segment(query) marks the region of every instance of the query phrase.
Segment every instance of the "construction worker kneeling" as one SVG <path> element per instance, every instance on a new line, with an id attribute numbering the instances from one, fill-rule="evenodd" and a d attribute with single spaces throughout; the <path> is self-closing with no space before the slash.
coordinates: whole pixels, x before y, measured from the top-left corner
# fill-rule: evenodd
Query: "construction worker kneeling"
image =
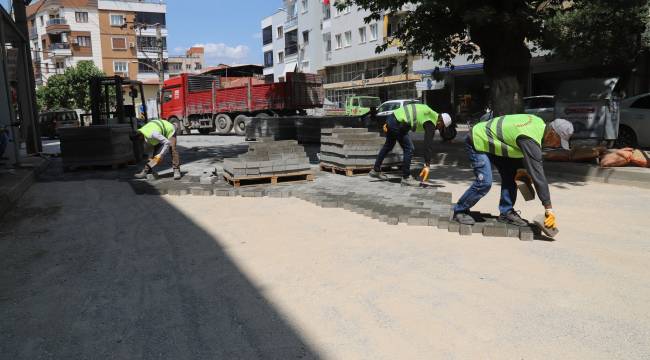
<path id="1" fill-rule="evenodd" d="M 398 141 L 403 150 L 402 178 L 402 185 L 411 186 L 418 186 L 420 182 L 412 178 L 410 172 L 410 165 L 414 150 L 414 146 L 409 135 L 409 131 L 418 132 L 424 132 L 425 154 L 425 167 L 420 174 L 423 182 L 427 182 L 430 164 L 433 153 L 433 141 L 436 130 L 443 131 L 443 129 L 450 126 L 452 122 L 451 117 L 445 113 L 439 114 L 426 105 L 422 104 L 409 104 L 401 107 L 393 112 L 388 118 L 384 128 L 386 135 L 386 141 L 379 153 L 373 169 L 368 175 L 372 177 L 384 180 L 388 179 L 381 171 L 382 164 L 386 156 L 394 147 Z"/>
<path id="2" fill-rule="evenodd" d="M 171 147 L 172 159 L 172 163 L 175 181 L 181 179 L 180 162 L 179 154 L 177 150 L 177 144 L 176 129 L 173 124 L 165 120 L 151 120 L 137 131 L 148 144 L 154 147 L 152 157 L 141 172 L 135 174 L 135 178 L 141 179 L 146 178 L 147 174 L 152 173 L 155 166 L 159 164 L 166 153 Z"/>
<path id="3" fill-rule="evenodd" d="M 503 116 L 476 124 L 470 131 L 465 143 L 465 147 L 476 178 L 473 183 L 455 205 L 453 218 L 461 224 L 472 225 L 476 222 L 469 213 L 470 209 L 489 192 L 492 185 L 492 164 L 496 167 L 502 180 L 498 222 L 527 227 L 528 223 L 513 208 L 517 198 L 517 181 L 532 183 L 545 209 L 545 226 L 549 229 L 556 229 L 556 219 L 553 211 L 548 183 L 543 168 L 542 146 L 569 148 L 569 141 L 574 132 L 573 125 L 565 119 L 557 119 L 547 124 L 539 117 L 525 114 Z"/>

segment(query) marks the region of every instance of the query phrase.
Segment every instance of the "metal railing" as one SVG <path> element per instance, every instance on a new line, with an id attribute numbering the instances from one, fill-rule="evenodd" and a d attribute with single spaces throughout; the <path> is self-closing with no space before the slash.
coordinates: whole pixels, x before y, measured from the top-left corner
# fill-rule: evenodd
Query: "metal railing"
<path id="1" fill-rule="evenodd" d="M 141 46 L 137 46 L 137 51 L 140 52 L 154 53 L 158 53 L 160 49 L 159 47 Z M 165 52 L 168 50 L 165 48 L 164 47 L 163 52 Z"/>
<path id="2" fill-rule="evenodd" d="M 69 50 L 70 48 L 70 44 L 68 43 L 54 43 L 50 45 L 49 49 L 52 50 Z"/>
<path id="3" fill-rule="evenodd" d="M 296 16 L 291 18 L 290 18 L 286 21 L 284 26 L 286 31 L 287 28 L 291 28 L 292 27 L 297 26 L 298 22 L 298 17 Z"/>
<path id="4" fill-rule="evenodd" d="M 47 26 L 58 25 L 67 25 L 67 20 L 64 18 L 52 18 L 47 21 Z"/>

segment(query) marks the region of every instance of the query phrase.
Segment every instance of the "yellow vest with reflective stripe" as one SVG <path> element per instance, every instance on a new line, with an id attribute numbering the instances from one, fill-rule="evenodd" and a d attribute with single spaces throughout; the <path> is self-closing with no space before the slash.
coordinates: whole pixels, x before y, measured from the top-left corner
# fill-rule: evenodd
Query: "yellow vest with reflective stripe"
<path id="1" fill-rule="evenodd" d="M 428 105 L 422 104 L 409 104 L 398 108 L 400 109 L 395 110 L 393 114 L 398 122 L 408 124 L 411 129 L 417 132 L 423 132 L 425 123 L 431 121 L 435 126 L 438 119 L 438 113 L 431 109 Z"/>
<path id="2" fill-rule="evenodd" d="M 156 145 L 160 142 L 153 138 L 153 132 L 156 131 L 166 138 L 170 138 L 175 132 L 175 128 L 173 124 L 165 120 L 151 120 L 146 124 L 137 130 L 142 133 L 148 143 L 152 145 Z"/>
<path id="3" fill-rule="evenodd" d="M 475 125 L 472 129 L 472 139 L 475 150 L 499 156 L 511 158 L 523 158 L 523 154 L 517 143 L 517 138 L 523 135 L 531 138 L 541 146 L 543 139 L 546 126 L 545 122 L 540 118 L 536 116 L 527 114 L 517 114 L 498 117 L 485 122 L 481 122 Z"/>

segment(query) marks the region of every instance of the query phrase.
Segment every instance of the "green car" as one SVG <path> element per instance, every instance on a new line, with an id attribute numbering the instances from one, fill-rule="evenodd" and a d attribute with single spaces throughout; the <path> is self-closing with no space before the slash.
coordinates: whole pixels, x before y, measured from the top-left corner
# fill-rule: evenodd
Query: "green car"
<path id="1" fill-rule="evenodd" d="M 362 116 L 368 114 L 372 107 L 376 109 L 380 106 L 381 102 L 380 97 L 364 96 L 349 96 L 346 101 L 346 115 L 353 116 Z"/>

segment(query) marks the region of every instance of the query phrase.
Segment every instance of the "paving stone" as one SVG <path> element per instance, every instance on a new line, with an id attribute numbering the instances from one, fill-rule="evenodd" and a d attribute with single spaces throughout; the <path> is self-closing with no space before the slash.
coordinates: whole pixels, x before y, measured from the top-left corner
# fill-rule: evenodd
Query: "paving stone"
<path id="1" fill-rule="evenodd" d="M 199 183 L 202 185 L 213 185 L 217 180 L 217 178 L 216 177 L 208 176 L 203 176 L 205 177 L 201 177 Z"/>
<path id="2" fill-rule="evenodd" d="M 412 216 L 408 218 L 408 220 L 407 224 L 410 226 L 429 226 L 429 219 L 425 217 L 422 217 Z"/>
<path id="3" fill-rule="evenodd" d="M 428 219 L 428 225 L 431 226 L 436 227 L 438 226 L 439 218 L 440 217 L 430 216 Z"/>
<path id="4" fill-rule="evenodd" d="M 447 230 L 448 230 L 450 221 L 448 217 L 439 217 L 438 219 L 438 223 L 437 225 L 438 229 Z"/>
<path id="5" fill-rule="evenodd" d="M 209 196 L 213 195 L 213 191 L 214 190 L 201 187 L 191 187 L 190 189 L 190 193 L 194 196 Z"/>
<path id="6" fill-rule="evenodd" d="M 484 227 L 488 225 L 486 222 L 478 222 L 473 225 L 472 226 L 472 232 L 475 233 L 482 234 L 483 232 Z"/>
<path id="7" fill-rule="evenodd" d="M 508 225 L 506 226 L 507 230 L 507 237 L 512 237 L 516 238 L 519 237 L 520 233 L 520 227 L 511 225 Z"/>
<path id="8" fill-rule="evenodd" d="M 189 193 L 188 189 L 169 189 L 167 192 L 168 195 L 173 196 L 185 196 L 189 194 Z"/>
<path id="9" fill-rule="evenodd" d="M 490 224 L 490 225 L 485 226 L 483 230 L 483 235 L 487 237 L 507 237 L 508 233 L 507 228 L 504 224 L 493 224 L 495 225 Z"/>
<path id="10" fill-rule="evenodd" d="M 519 239 L 522 241 L 533 241 L 534 239 L 534 233 L 530 228 L 526 227 L 522 227 L 520 230 Z"/>
<path id="11" fill-rule="evenodd" d="M 472 226 L 470 225 L 466 225 L 460 224 L 459 231 L 460 229 L 460 235 L 463 236 L 471 236 L 473 232 Z"/>
<path id="12" fill-rule="evenodd" d="M 455 233 L 459 233 L 460 231 L 460 225 L 458 222 L 454 221 L 449 221 L 448 224 L 448 232 Z"/>

